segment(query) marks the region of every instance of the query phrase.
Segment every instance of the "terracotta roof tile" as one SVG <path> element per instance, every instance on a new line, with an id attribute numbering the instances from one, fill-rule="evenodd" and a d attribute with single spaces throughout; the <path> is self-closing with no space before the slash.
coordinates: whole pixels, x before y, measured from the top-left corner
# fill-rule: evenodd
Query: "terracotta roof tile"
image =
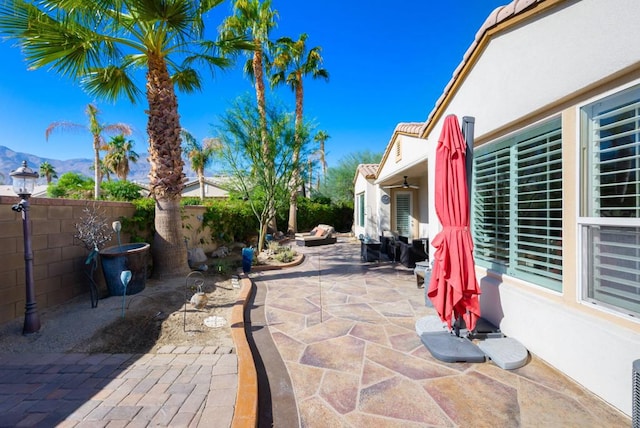
<path id="1" fill-rule="evenodd" d="M 365 178 L 369 179 L 373 179 L 376 175 L 378 170 L 379 164 L 362 164 L 358 165 L 358 173 L 362 174 Z"/>
<path id="2" fill-rule="evenodd" d="M 424 124 L 424 122 L 408 122 L 404 123 L 400 123 L 396 126 L 395 131 L 396 132 L 411 135 L 417 136 L 421 128 Z"/>

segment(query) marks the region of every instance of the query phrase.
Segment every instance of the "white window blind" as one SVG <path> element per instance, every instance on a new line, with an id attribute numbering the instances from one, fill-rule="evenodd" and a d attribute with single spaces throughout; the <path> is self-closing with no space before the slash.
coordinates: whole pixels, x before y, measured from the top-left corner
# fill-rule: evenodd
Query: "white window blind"
<path id="1" fill-rule="evenodd" d="M 478 264 L 534 283 L 555 290 L 561 290 L 562 270 L 562 169 L 560 120 L 554 120 L 546 124 L 524 131 L 504 140 L 480 147 L 475 151 L 472 199 L 472 227 L 475 249 L 474 255 Z"/>
<path id="2" fill-rule="evenodd" d="M 400 236 L 410 236 L 410 195 L 407 193 L 396 193 L 396 228 Z"/>
<path id="3" fill-rule="evenodd" d="M 358 193 L 358 219 L 357 219 L 359 227 L 364 227 L 365 225 L 365 197 L 364 193 L 360 193 L 359 195 Z"/>
<path id="4" fill-rule="evenodd" d="M 586 124 L 582 141 L 586 158 L 584 165 L 583 183 L 585 199 L 580 220 L 582 237 L 583 255 L 582 280 L 585 300 L 634 316 L 640 316 L 640 87 L 634 87 L 582 108 L 582 117 Z"/>

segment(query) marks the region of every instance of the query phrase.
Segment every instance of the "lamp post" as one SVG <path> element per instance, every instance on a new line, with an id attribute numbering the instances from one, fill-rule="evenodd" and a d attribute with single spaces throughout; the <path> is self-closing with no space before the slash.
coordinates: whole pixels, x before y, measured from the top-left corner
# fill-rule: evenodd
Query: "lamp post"
<path id="1" fill-rule="evenodd" d="M 13 183 L 13 191 L 21 198 L 20 202 L 12 207 L 13 211 L 22 213 L 24 244 L 25 273 L 26 291 L 25 316 L 23 330 L 23 334 L 31 334 L 39 331 L 41 325 L 36 303 L 33 273 L 33 254 L 31 246 L 31 230 L 29 218 L 29 204 L 28 200 L 32 193 L 37 179 L 40 175 L 27 166 L 27 162 L 23 161 L 22 166 L 18 168 L 10 173 Z"/>

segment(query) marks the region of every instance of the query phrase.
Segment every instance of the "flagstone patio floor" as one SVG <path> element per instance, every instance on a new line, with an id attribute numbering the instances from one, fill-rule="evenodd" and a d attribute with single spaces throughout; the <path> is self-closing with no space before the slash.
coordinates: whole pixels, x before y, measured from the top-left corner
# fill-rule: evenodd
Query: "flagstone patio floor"
<path id="1" fill-rule="evenodd" d="M 363 263 L 360 259 L 360 243 L 341 238 L 337 244 L 320 247 L 295 247 L 305 253 L 305 261 L 298 266 L 284 270 L 250 273 L 257 290 L 250 321 L 261 356 L 268 377 L 271 405 L 267 415 L 261 413 L 260 420 L 265 424 L 268 418 L 277 426 L 330 427 L 588 427 L 629 427 L 630 419 L 534 355 L 522 368 L 506 371 L 491 363 L 447 363 L 434 359 L 415 333 L 415 320 L 436 312 L 426 305 L 424 289 L 417 288 L 413 270 L 391 262 Z"/>

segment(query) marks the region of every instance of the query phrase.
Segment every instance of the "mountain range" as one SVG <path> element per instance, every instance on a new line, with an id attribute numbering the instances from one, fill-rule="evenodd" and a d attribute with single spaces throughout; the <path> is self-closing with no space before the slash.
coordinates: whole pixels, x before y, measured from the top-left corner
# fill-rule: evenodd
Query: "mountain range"
<path id="1" fill-rule="evenodd" d="M 27 165 L 35 171 L 39 173 L 39 168 L 42 163 L 46 161 L 54 167 L 58 177 L 67 172 L 72 172 L 84 175 L 93 179 L 94 173 L 93 168 L 93 159 L 85 159 L 81 158 L 66 160 L 61 160 L 42 157 L 35 155 L 21 152 L 17 152 L 5 146 L 0 146 L 0 179 L 2 183 L 11 184 L 9 173 L 22 165 L 23 160 L 27 160 Z M 130 172 L 127 178 L 129 181 L 148 182 L 149 164 L 147 160 L 149 153 L 140 153 L 138 162 L 134 163 L 130 163 Z M 184 173 L 189 177 L 196 176 L 185 161 Z M 41 184 L 45 184 L 45 180 L 42 176 L 37 182 Z"/>

